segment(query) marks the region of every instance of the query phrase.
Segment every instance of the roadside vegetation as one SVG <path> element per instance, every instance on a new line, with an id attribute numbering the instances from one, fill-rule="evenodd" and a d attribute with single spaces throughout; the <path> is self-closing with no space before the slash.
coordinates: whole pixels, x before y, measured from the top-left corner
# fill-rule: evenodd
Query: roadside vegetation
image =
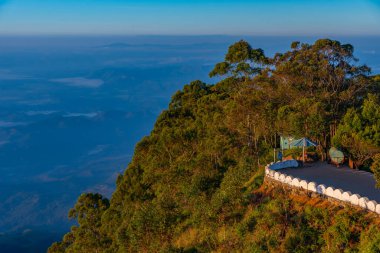
<path id="1" fill-rule="evenodd" d="M 246 41 L 239 41 L 230 47 L 223 62 L 216 65 L 209 76 L 219 76 L 223 79 L 215 85 L 208 85 L 200 81 L 191 82 L 174 95 L 168 109 L 159 116 L 152 132 L 137 144 L 134 156 L 124 174 L 118 177 L 116 190 L 109 201 L 99 194 L 84 193 L 70 212 L 69 217 L 79 221 L 64 238 L 50 247 L 49 252 L 297 252 L 380 252 L 380 226 L 376 217 L 359 210 L 339 207 L 319 199 L 311 199 L 307 196 L 296 196 L 289 192 L 263 185 L 263 165 L 273 160 L 273 148 L 278 146 L 280 135 L 306 137 L 318 143 L 319 147 L 316 151 L 322 159 L 326 159 L 328 147 L 335 145 L 343 150 L 358 166 L 371 168 L 380 183 L 380 121 L 379 78 L 371 76 L 369 67 L 357 63 L 353 46 L 328 39 L 321 39 L 312 44 L 292 43 L 290 50 L 268 58 L 262 49 L 254 49 Z"/>

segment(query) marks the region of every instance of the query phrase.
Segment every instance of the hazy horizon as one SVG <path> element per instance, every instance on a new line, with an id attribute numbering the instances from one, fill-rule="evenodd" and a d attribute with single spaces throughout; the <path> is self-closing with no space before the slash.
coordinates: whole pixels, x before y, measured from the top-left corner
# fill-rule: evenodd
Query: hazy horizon
<path id="1" fill-rule="evenodd" d="M 111 34 L 138 35 L 146 34 L 159 35 L 170 35 L 197 34 L 201 35 L 214 34 L 239 35 L 243 34 L 256 35 L 318 35 L 322 36 L 339 35 L 380 35 L 378 27 L 380 20 L 380 2 L 376 0 L 350 0 L 346 1 L 332 0 L 310 1 L 295 0 L 287 1 L 271 0 L 267 1 L 261 0 L 239 0 L 235 1 L 227 0 L 220 1 L 212 0 L 195 1 L 173 0 L 154 1 L 150 0 L 130 0 L 126 1 L 116 0 L 103 1 L 97 0 L 93 1 L 87 0 L 76 1 L 72 0 L 61 1 L 57 0 L 44 1 L 34 0 L 1 0 L 0 5 L 0 34 L 98 34 L 107 35 Z"/>

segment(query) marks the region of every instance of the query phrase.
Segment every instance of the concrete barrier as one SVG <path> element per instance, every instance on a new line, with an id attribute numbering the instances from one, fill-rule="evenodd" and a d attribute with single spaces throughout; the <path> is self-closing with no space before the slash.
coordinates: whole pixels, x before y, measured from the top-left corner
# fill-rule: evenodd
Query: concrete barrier
<path id="1" fill-rule="evenodd" d="M 322 194 L 324 195 L 326 192 L 326 186 L 322 184 L 321 184 L 317 186 L 317 193 Z"/>
<path id="2" fill-rule="evenodd" d="M 292 184 L 293 177 L 291 176 L 287 176 L 286 179 L 286 183 L 290 185 Z"/>
<path id="3" fill-rule="evenodd" d="M 339 200 L 344 200 L 342 199 L 343 191 L 344 190 L 339 189 L 335 189 L 334 194 L 334 198 L 338 199 Z"/>
<path id="4" fill-rule="evenodd" d="M 292 184 L 291 185 L 296 187 L 300 187 L 300 181 L 302 181 L 298 178 L 294 178 L 292 181 Z"/>
<path id="5" fill-rule="evenodd" d="M 376 207 L 376 213 L 380 214 L 380 204 L 377 204 Z"/>
<path id="6" fill-rule="evenodd" d="M 329 187 L 326 189 L 326 193 L 325 194 L 330 197 L 334 197 L 334 193 L 335 189 L 333 187 Z"/>
<path id="7" fill-rule="evenodd" d="M 309 182 L 307 188 L 308 190 L 313 192 L 317 192 L 317 184 L 314 182 Z"/>
<path id="8" fill-rule="evenodd" d="M 363 197 L 358 194 L 354 194 L 348 191 L 344 192 L 342 189 L 336 189 L 332 186 L 328 187 L 322 184 L 318 185 L 314 182 L 309 182 L 305 180 L 301 180 L 300 178 L 294 178 L 290 176 L 275 170 L 280 170 L 284 168 L 296 167 L 298 166 L 298 162 L 294 160 L 279 162 L 270 164 L 265 167 L 265 175 L 269 178 L 271 178 L 280 182 L 297 188 L 301 188 L 308 191 L 314 192 L 331 197 L 338 200 L 350 203 L 353 205 L 361 207 L 370 211 L 375 212 L 380 215 L 380 204 L 375 201 L 370 201 L 367 197 Z"/>
<path id="9" fill-rule="evenodd" d="M 308 188 L 308 182 L 305 180 L 301 180 L 300 185 L 301 188 L 307 190 Z"/>
<path id="10" fill-rule="evenodd" d="M 343 192 L 342 197 L 342 201 L 349 202 L 350 202 L 350 198 L 352 194 L 350 191 L 346 191 L 348 192 Z"/>
<path id="11" fill-rule="evenodd" d="M 362 197 L 358 194 L 352 194 L 350 198 L 350 203 L 354 205 L 359 205 L 359 199 Z"/>
<path id="12" fill-rule="evenodd" d="M 378 203 L 375 201 L 368 201 L 367 204 L 367 209 L 373 212 L 376 212 L 376 207 Z"/>
<path id="13" fill-rule="evenodd" d="M 359 202 L 358 205 L 363 208 L 367 208 L 367 204 L 369 201 L 370 200 L 366 197 L 361 197 L 358 202 Z"/>

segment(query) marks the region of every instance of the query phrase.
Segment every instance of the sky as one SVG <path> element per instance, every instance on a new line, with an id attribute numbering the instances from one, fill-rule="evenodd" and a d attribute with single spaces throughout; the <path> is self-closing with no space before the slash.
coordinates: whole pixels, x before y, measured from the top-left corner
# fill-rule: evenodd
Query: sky
<path id="1" fill-rule="evenodd" d="M 87 35 L 380 35 L 380 0 L 265 0 L 145 0 L 0 0 L 0 35 L 48 35 L 52 34 Z"/>

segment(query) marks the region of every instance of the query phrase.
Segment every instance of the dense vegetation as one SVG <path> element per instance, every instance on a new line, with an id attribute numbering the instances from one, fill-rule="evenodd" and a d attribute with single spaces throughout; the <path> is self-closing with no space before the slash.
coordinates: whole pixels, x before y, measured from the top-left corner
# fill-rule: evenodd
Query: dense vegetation
<path id="1" fill-rule="evenodd" d="M 359 252 L 380 252 L 380 227 L 376 218 L 364 212 L 329 204 L 320 199 L 311 199 L 307 196 L 294 195 L 284 190 L 263 185 L 263 166 L 271 160 L 272 149 L 278 145 L 279 135 L 307 136 L 320 144 L 319 155 L 325 160 L 327 149 L 333 142 L 345 151 L 361 166 L 371 166 L 379 177 L 380 171 L 379 145 L 380 141 L 379 86 L 378 79 L 369 76 L 370 70 L 366 65 L 358 65 L 353 53 L 354 47 L 333 40 L 323 39 L 311 44 L 292 43 L 290 51 L 268 58 L 261 49 L 254 49 L 244 40 L 230 46 L 224 62 L 218 64 L 209 75 L 226 77 L 216 85 L 208 85 L 200 81 L 192 82 L 174 95 L 168 109 L 159 117 L 152 132 L 137 145 L 133 159 L 124 174 L 117 178 L 117 188 L 110 201 L 98 194 L 86 193 L 81 196 L 68 216 L 79 221 L 61 241 L 52 245 L 48 252 Z"/>

